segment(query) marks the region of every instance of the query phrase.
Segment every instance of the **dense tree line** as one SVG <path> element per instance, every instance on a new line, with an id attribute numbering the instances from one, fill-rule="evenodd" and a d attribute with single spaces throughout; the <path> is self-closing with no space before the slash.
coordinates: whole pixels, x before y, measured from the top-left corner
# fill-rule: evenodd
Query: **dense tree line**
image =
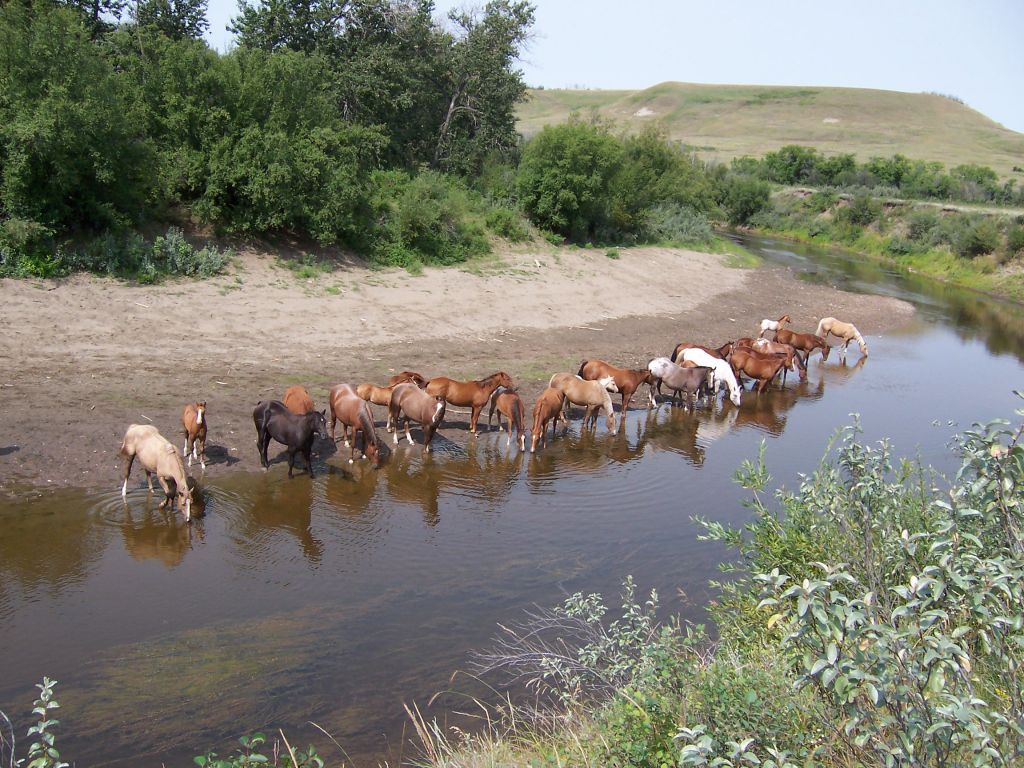
<path id="1" fill-rule="evenodd" d="M 165 221 L 181 209 L 229 234 L 289 233 L 362 247 L 377 240 L 382 208 L 376 174 L 386 171 L 409 175 L 426 168 L 470 179 L 488 164 L 513 162 L 519 146 L 512 111 L 526 89 L 514 62 L 533 24 L 533 7 L 524 0 L 493 0 L 478 12 L 454 14 L 450 27 L 437 22 L 430 0 L 258 0 L 242 3 L 233 24 L 240 44 L 228 54 L 217 54 L 199 38 L 207 26 L 204 0 L 141 0 L 129 13 L 123 0 L 31 0 L 0 4 L 0 258 L 9 273 L 14 260 L 39 273 L 47 262 L 71 260 L 70 251 L 102 234 L 130 233 L 144 223 Z M 431 186 L 436 197 L 466 187 L 457 179 Z M 408 195 L 405 185 L 391 184 L 396 195 Z M 396 230 L 386 222 L 384 238 Z"/>

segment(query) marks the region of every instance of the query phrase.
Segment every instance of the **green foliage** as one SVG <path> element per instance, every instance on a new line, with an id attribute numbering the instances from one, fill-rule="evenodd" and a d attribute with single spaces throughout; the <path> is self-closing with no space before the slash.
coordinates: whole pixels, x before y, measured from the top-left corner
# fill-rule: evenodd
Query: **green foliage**
<path id="1" fill-rule="evenodd" d="M 448 265 L 464 261 L 471 256 L 489 252 L 489 244 L 481 221 L 484 204 L 455 179 L 435 172 L 425 171 L 414 177 L 399 171 L 374 172 L 371 179 L 372 196 L 369 202 L 371 212 L 371 260 L 383 265 L 416 268 L 423 264 Z"/>
<path id="2" fill-rule="evenodd" d="M 193 758 L 193 762 L 201 768 L 251 768 L 255 766 L 267 766 L 273 768 L 323 768 L 325 761 L 318 755 L 314 746 L 310 744 L 305 751 L 292 749 L 286 742 L 287 751 L 283 755 L 279 745 L 275 744 L 269 756 L 265 754 L 267 739 L 265 734 L 258 732 L 248 736 L 243 736 L 238 739 L 240 746 L 230 757 L 220 757 L 213 751 Z"/>
<path id="3" fill-rule="evenodd" d="M 1016 224 L 1009 227 L 1006 234 L 1007 242 L 1007 246 L 1009 253 L 1014 254 L 1021 252 L 1024 248 L 1024 226 Z"/>
<path id="4" fill-rule="evenodd" d="M 881 204 L 869 194 L 860 194 L 853 197 L 848 204 L 837 209 L 836 214 L 836 221 L 842 223 L 847 222 L 861 227 L 869 225 L 876 221 L 881 213 Z"/>
<path id="5" fill-rule="evenodd" d="M 618 260 L 620 257 L 620 251 L 616 248 L 612 248 L 614 249 L 609 249 L 605 252 L 605 256 L 610 259 L 614 260 Z"/>
<path id="6" fill-rule="evenodd" d="M 139 0 L 134 7 L 134 19 L 139 26 L 151 27 L 170 38 L 176 40 L 201 38 L 209 26 L 206 16 L 208 0 Z"/>
<path id="7" fill-rule="evenodd" d="M 819 159 L 817 149 L 795 145 L 787 145 L 774 152 L 767 153 L 763 158 L 763 162 L 767 170 L 768 179 L 775 182 L 788 185 L 805 183 L 809 180 Z"/>
<path id="8" fill-rule="evenodd" d="M 487 212 L 485 221 L 488 228 L 497 235 L 511 242 L 516 243 L 528 240 L 530 236 L 529 228 L 527 223 L 518 211 L 504 207 L 493 207 Z"/>
<path id="9" fill-rule="evenodd" d="M 973 258 L 985 254 L 994 252 L 999 246 L 1001 242 L 1001 236 L 996 223 L 989 218 L 982 218 L 976 221 L 967 223 L 960 233 L 954 244 L 955 251 L 962 257 Z"/>
<path id="10" fill-rule="evenodd" d="M 680 245 L 706 245 L 712 242 L 714 234 L 706 215 L 685 205 L 674 203 L 661 203 L 648 210 L 643 222 L 642 237 L 645 241 L 669 243 Z"/>
<path id="11" fill-rule="evenodd" d="M 768 207 L 770 198 L 770 188 L 768 184 L 752 177 L 742 176 L 729 176 L 723 181 L 721 196 L 721 205 L 725 212 L 728 222 L 735 226 L 750 223 L 752 218 L 758 213 Z"/>
<path id="12" fill-rule="evenodd" d="M 9 766 L 23 766 L 27 768 L 68 768 L 69 764 L 60 760 L 60 754 L 55 745 L 55 735 L 52 729 L 60 724 L 51 711 L 61 707 L 52 694 L 57 681 L 44 677 L 42 683 L 35 686 L 41 691 L 34 703 L 33 714 L 38 716 L 38 721 L 28 729 L 27 736 L 33 739 L 23 759 L 15 759 L 16 743 L 14 733 L 9 720 L 4 713 L 0 710 L 0 722 L 8 727 L 9 733 L 0 732 L 0 759 L 9 760 Z"/>

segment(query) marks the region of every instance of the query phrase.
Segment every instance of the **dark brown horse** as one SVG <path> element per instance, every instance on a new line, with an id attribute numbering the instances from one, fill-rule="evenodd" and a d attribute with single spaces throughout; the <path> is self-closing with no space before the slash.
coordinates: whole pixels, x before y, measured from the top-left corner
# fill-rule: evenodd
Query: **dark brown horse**
<path id="1" fill-rule="evenodd" d="M 475 435 L 479 416 L 494 391 L 500 386 L 510 389 L 514 388 L 513 382 L 507 373 L 499 371 L 480 380 L 472 381 L 459 381 L 444 377 L 437 377 L 428 381 L 424 391 L 429 395 L 443 397 L 447 403 L 462 407 L 471 407 L 470 432 Z"/>
<path id="2" fill-rule="evenodd" d="M 732 358 L 733 364 L 739 372 L 758 380 L 757 392 L 760 394 L 766 390 L 772 381 L 786 365 L 786 354 L 759 353 L 752 349 L 745 348 L 734 351 Z"/>
<path id="3" fill-rule="evenodd" d="M 304 414 L 315 410 L 315 406 L 313 401 L 307 390 L 302 385 L 293 385 L 285 390 L 282 401 L 288 410 L 296 414 Z"/>
<path id="4" fill-rule="evenodd" d="M 531 453 L 535 452 L 539 440 L 546 449 L 547 442 L 546 427 L 549 421 L 552 425 L 552 437 L 554 437 L 558 421 L 562 416 L 565 395 L 561 390 L 549 386 L 539 396 L 533 408 L 533 426 L 531 436 Z"/>
<path id="5" fill-rule="evenodd" d="M 252 413 L 257 434 L 257 444 L 263 469 L 269 469 L 267 454 L 269 443 L 272 438 L 287 447 L 289 468 L 288 477 L 292 478 L 296 452 L 301 451 L 306 461 L 309 477 L 314 477 L 311 462 L 312 447 L 316 437 L 328 438 L 325 411 L 312 411 L 302 414 L 293 413 L 281 401 L 272 400 L 259 402 Z"/>
<path id="6" fill-rule="evenodd" d="M 505 416 L 508 422 L 508 439 L 506 447 L 511 444 L 513 427 L 515 428 L 519 445 L 521 451 L 525 451 L 524 406 L 522 400 L 516 392 L 509 390 L 495 391 L 491 399 L 491 403 L 488 418 L 488 427 L 490 427 L 496 408 L 498 412 L 498 428 L 501 429 L 501 415 Z"/>
<path id="7" fill-rule="evenodd" d="M 370 407 L 348 384 L 339 384 L 330 390 L 329 401 L 331 414 L 330 427 L 331 440 L 335 440 L 335 428 L 337 422 L 341 422 L 346 445 L 350 445 L 350 454 L 349 463 L 354 463 L 357 438 L 361 432 L 363 439 L 363 455 L 370 460 L 371 466 L 378 468 L 380 464 L 382 444 L 378 440 Z M 349 429 L 353 431 L 349 442 Z"/>
<path id="8" fill-rule="evenodd" d="M 643 384 L 648 384 L 648 391 L 649 405 L 656 405 L 654 394 L 654 387 L 656 383 L 656 378 L 648 369 L 626 369 L 615 367 L 600 359 L 584 360 L 576 374 L 583 379 L 592 381 L 611 376 L 622 395 L 621 412 L 624 415 L 636 390 Z"/>
<path id="9" fill-rule="evenodd" d="M 394 440 L 396 444 L 400 441 L 399 433 L 403 424 L 408 442 L 413 443 L 409 427 L 410 419 L 419 422 L 423 431 L 425 452 L 430 452 L 430 443 L 444 416 L 446 405 L 444 397 L 430 395 L 412 382 L 405 382 L 394 387 L 389 408 L 390 416 L 395 428 L 394 433 Z"/>
<path id="10" fill-rule="evenodd" d="M 206 469 L 205 456 L 205 448 L 208 426 L 206 416 L 206 401 L 198 401 L 186 405 L 183 410 L 182 417 L 182 423 L 185 436 L 185 444 L 183 448 L 183 456 L 188 456 L 188 466 L 190 467 L 194 458 L 198 458 L 202 468 Z"/>
<path id="11" fill-rule="evenodd" d="M 411 371 L 403 371 L 389 378 L 389 386 L 393 386 L 401 383 L 412 382 L 421 388 L 426 387 L 427 379 L 417 372 Z"/>
<path id="12" fill-rule="evenodd" d="M 775 334 L 774 341 L 781 343 L 788 344 L 805 353 L 804 360 L 805 365 L 809 360 L 810 354 L 817 349 L 822 349 L 822 360 L 827 360 L 831 348 L 823 338 L 814 334 L 806 333 L 797 333 L 781 327 Z"/>

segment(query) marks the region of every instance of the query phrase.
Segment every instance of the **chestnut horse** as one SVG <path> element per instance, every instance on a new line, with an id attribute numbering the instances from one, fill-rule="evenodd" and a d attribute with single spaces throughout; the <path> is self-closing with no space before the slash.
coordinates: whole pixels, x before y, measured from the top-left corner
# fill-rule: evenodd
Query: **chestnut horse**
<path id="1" fill-rule="evenodd" d="M 767 389 L 771 382 L 787 364 L 786 354 L 760 353 L 753 349 L 744 348 L 734 351 L 732 358 L 734 364 L 741 374 L 745 373 L 752 378 L 758 380 L 757 393 L 761 393 Z"/>
<path id="2" fill-rule="evenodd" d="M 863 337 L 856 327 L 851 323 L 844 322 L 832 317 L 828 317 L 820 319 L 815 335 L 827 340 L 829 333 L 844 341 L 840 351 L 841 360 L 845 360 L 848 346 L 851 341 L 856 341 L 864 357 L 869 356 L 868 347 Z"/>
<path id="3" fill-rule="evenodd" d="M 306 461 L 309 477 L 314 477 L 311 462 L 312 447 L 316 437 L 327 439 L 326 411 L 311 411 L 301 414 L 297 414 L 288 409 L 281 401 L 272 400 L 259 402 L 252 413 L 257 434 L 257 444 L 262 466 L 266 471 L 269 467 L 267 452 L 271 437 L 287 447 L 289 468 L 288 477 L 292 478 L 296 452 L 301 450 Z"/>
<path id="4" fill-rule="evenodd" d="M 184 513 L 186 521 L 191 521 L 192 492 L 189 486 L 184 464 L 175 447 L 160 434 L 155 426 L 132 424 L 127 429 L 120 448 L 120 454 L 124 460 L 122 497 L 126 497 L 128 480 L 134 461 L 137 457 L 146 473 L 149 492 L 153 492 L 152 475 L 156 475 L 165 495 L 165 499 L 159 506 L 163 508 L 173 501 L 176 493 L 178 510 Z M 175 487 L 173 493 L 167 480 L 173 480 Z"/>
<path id="5" fill-rule="evenodd" d="M 777 331 L 786 324 L 791 322 L 791 318 L 787 313 L 775 321 L 768 319 L 764 319 L 761 321 L 759 337 L 763 337 L 769 331 Z"/>
<path id="6" fill-rule="evenodd" d="M 501 429 L 501 415 L 505 416 L 508 422 L 508 439 L 506 447 L 511 444 L 513 426 L 516 430 L 520 450 L 525 452 L 524 407 L 523 402 L 516 392 L 510 390 L 496 391 L 492 398 L 488 418 L 488 427 L 490 428 L 495 410 L 498 410 L 498 428 Z"/>
<path id="7" fill-rule="evenodd" d="M 589 421 L 596 425 L 597 414 L 599 410 L 605 413 L 607 430 L 615 432 L 615 418 L 609 392 L 615 393 L 619 389 L 610 375 L 594 381 L 585 381 L 578 376 L 565 372 L 553 374 L 548 385 L 560 390 L 565 394 L 565 410 L 568 411 L 569 403 L 585 406 L 584 425 Z"/>
<path id="8" fill-rule="evenodd" d="M 183 410 L 182 417 L 182 422 L 185 439 L 185 444 L 183 448 L 183 456 L 188 456 L 188 466 L 191 467 L 194 458 L 198 458 L 202 468 L 206 469 L 205 456 L 205 448 L 208 426 L 206 416 L 206 401 L 198 401 L 186 405 Z"/>
<path id="9" fill-rule="evenodd" d="M 390 416 L 395 428 L 394 433 L 394 440 L 396 444 L 400 441 L 399 433 L 403 423 L 409 444 L 413 443 L 409 427 L 409 419 L 419 422 L 423 431 L 425 452 L 430 452 L 430 443 L 444 416 L 446 405 L 445 397 L 431 395 L 421 389 L 414 383 L 410 381 L 395 386 L 389 407 Z"/>
<path id="10" fill-rule="evenodd" d="M 427 380 L 419 373 L 411 371 L 403 371 L 389 378 L 389 386 L 393 386 L 401 383 L 412 382 L 421 388 L 426 386 Z"/>
<path id="11" fill-rule="evenodd" d="M 380 387 L 370 383 L 364 383 L 358 385 L 355 389 L 356 395 L 367 402 L 383 406 L 387 409 L 388 413 L 386 425 L 386 430 L 389 432 L 393 431 L 393 426 L 390 413 L 390 405 L 392 393 L 397 384 L 393 384 L 387 387 Z M 346 446 L 348 444 L 346 435 Z"/>
<path id="12" fill-rule="evenodd" d="M 672 402 L 674 403 L 679 392 L 683 392 L 685 405 L 690 408 L 700 392 L 710 392 L 710 381 L 713 374 L 712 368 L 699 366 L 685 368 L 672 362 L 668 358 L 660 357 L 649 361 L 648 368 L 649 372 L 672 391 Z"/>
<path id="13" fill-rule="evenodd" d="M 494 391 L 500 386 L 510 389 L 514 386 L 512 380 L 506 372 L 499 371 L 480 380 L 472 381 L 459 381 L 444 377 L 437 377 L 428 381 L 424 391 L 429 395 L 443 397 L 446 402 L 456 406 L 471 406 L 470 433 L 475 435 L 479 416 Z"/>
<path id="14" fill-rule="evenodd" d="M 805 366 L 809 361 L 810 355 L 815 349 L 822 349 L 822 360 L 827 360 L 831 348 L 822 337 L 814 334 L 793 332 L 781 327 L 775 334 L 774 341 L 792 346 L 796 349 L 805 352 L 804 361 Z"/>
<path id="15" fill-rule="evenodd" d="M 655 376 L 647 369 L 626 369 L 615 367 L 600 359 L 590 359 L 582 362 L 576 375 L 585 380 L 596 380 L 611 376 L 622 395 L 621 412 L 624 415 L 636 390 L 644 383 L 648 384 L 648 391 L 649 405 L 656 405 L 653 391 L 656 381 Z"/>
<path id="16" fill-rule="evenodd" d="M 329 402 L 331 414 L 330 427 L 331 440 L 335 440 L 335 427 L 337 422 L 341 421 L 346 445 L 349 445 L 349 429 L 352 429 L 349 464 L 354 463 L 354 456 L 358 434 L 362 433 L 364 442 L 363 455 L 370 460 L 372 467 L 379 468 L 381 458 L 381 445 L 378 440 L 370 407 L 348 384 L 340 384 L 330 389 Z"/>
<path id="17" fill-rule="evenodd" d="M 531 453 L 535 452 L 539 440 L 546 449 L 547 441 L 546 426 L 550 422 L 552 426 L 552 438 L 554 436 L 559 418 L 562 417 L 565 395 L 561 390 L 549 386 L 539 396 L 533 408 L 533 424 L 531 438 Z"/>
<path id="18" fill-rule="evenodd" d="M 762 338 L 755 339 L 746 337 L 736 340 L 736 349 L 750 349 L 763 354 L 782 354 L 786 356 L 786 365 L 783 369 L 783 383 L 785 383 L 787 370 L 798 370 L 800 381 L 807 380 L 807 371 L 803 360 L 795 348 L 790 345 L 772 341 Z"/>
<path id="19" fill-rule="evenodd" d="M 288 410 L 299 415 L 311 412 L 315 410 L 314 403 L 307 390 L 300 385 L 294 385 L 286 389 L 283 396 L 282 401 Z"/>

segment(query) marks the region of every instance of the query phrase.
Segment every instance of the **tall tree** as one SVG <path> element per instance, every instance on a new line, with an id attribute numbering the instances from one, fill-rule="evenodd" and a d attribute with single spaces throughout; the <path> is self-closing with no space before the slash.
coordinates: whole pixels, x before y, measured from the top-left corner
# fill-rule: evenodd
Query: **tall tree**
<path id="1" fill-rule="evenodd" d="M 448 74 L 447 107 L 438 131 L 433 160 L 435 167 L 467 173 L 477 172 L 488 155 L 508 155 L 515 149 L 517 142 L 514 111 L 515 105 L 525 97 L 526 88 L 521 72 L 513 67 L 522 46 L 527 42 L 534 19 L 534 6 L 526 0 L 493 0 L 485 6 L 482 15 L 471 13 L 452 13 L 451 18 L 462 31 L 452 48 Z"/>
<path id="2" fill-rule="evenodd" d="M 138 0 L 133 11 L 136 23 L 140 25 L 153 27 L 174 40 L 201 38 L 210 25 L 206 17 L 208 0 Z"/>
<path id="3" fill-rule="evenodd" d="M 127 0 L 57 0 L 57 5 L 70 8 L 80 13 L 83 18 L 92 38 L 96 38 L 103 33 L 111 30 L 120 19 L 127 4 Z"/>

